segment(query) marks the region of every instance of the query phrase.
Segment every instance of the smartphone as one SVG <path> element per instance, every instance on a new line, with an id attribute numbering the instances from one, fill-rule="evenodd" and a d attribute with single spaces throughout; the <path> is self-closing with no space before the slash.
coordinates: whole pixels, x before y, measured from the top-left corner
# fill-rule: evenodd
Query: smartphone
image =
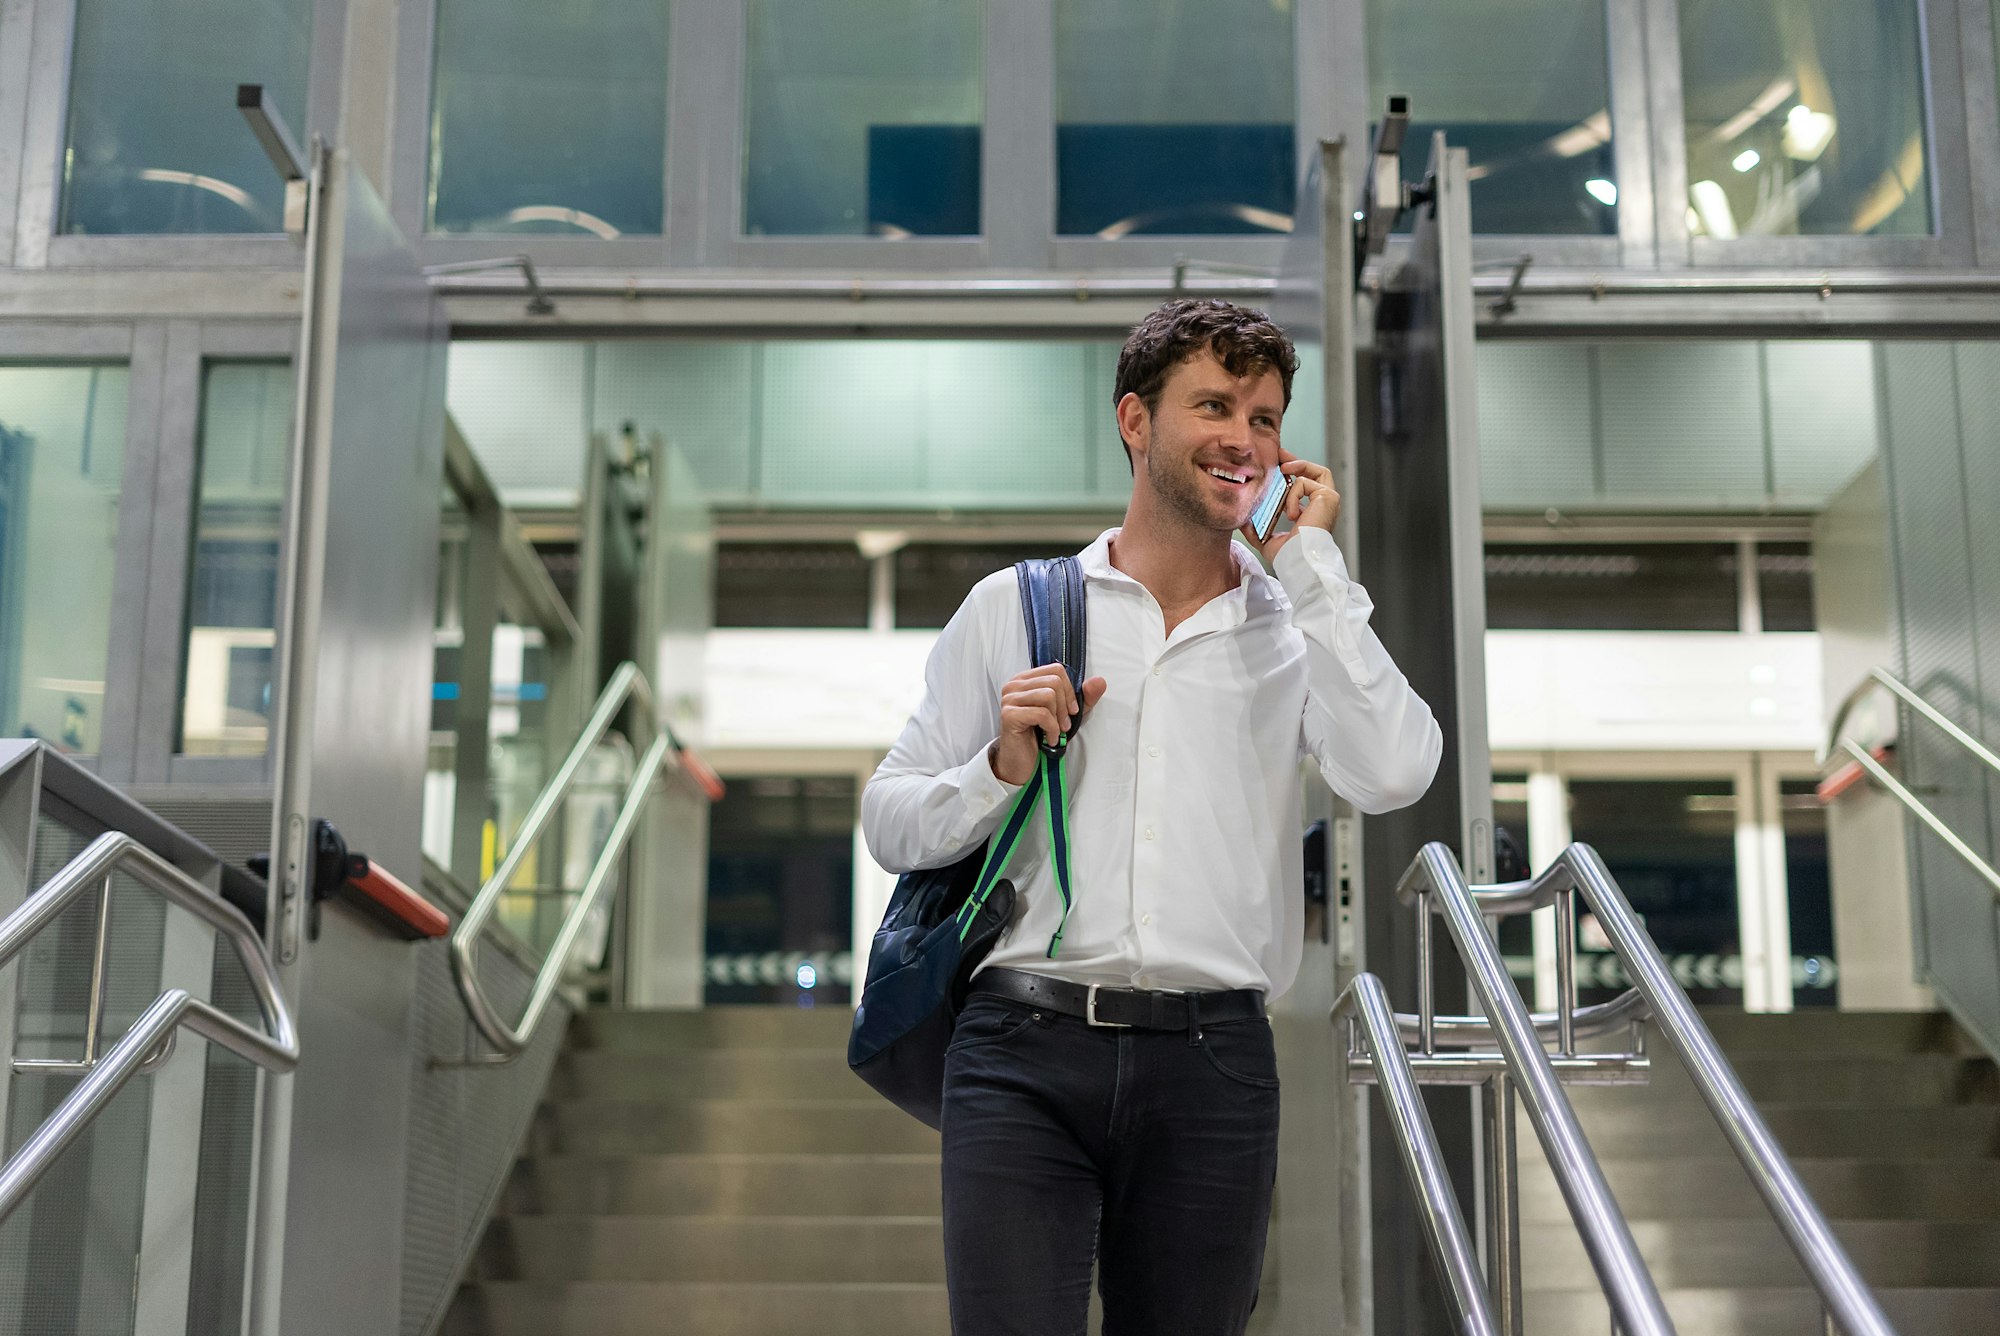
<path id="1" fill-rule="evenodd" d="M 1264 489 L 1252 511 L 1248 524 L 1256 540 L 1261 543 L 1268 540 L 1278 519 L 1284 512 L 1284 504 L 1290 488 L 1291 478 L 1275 468 L 1267 477 Z"/>

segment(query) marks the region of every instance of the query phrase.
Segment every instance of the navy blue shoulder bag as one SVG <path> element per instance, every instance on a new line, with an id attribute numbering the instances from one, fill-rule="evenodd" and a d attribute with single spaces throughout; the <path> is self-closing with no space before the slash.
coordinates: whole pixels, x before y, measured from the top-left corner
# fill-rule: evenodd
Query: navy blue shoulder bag
<path id="1" fill-rule="evenodd" d="M 1066 923 L 1072 897 L 1062 759 L 1076 724 L 1054 745 L 1043 742 L 1036 774 L 1021 790 L 1002 827 L 990 841 L 950 865 L 902 874 L 873 941 L 861 1003 L 855 1013 L 848 1050 L 849 1066 L 866 1082 L 898 1106 L 935 1129 L 940 1124 L 945 1053 L 972 974 L 1013 918 L 1015 887 L 1000 875 L 1031 821 L 1038 800 L 1046 792 L 1051 854 Z M 1084 675 L 1084 579 L 1075 557 L 1020 562 L 1016 569 L 1033 666 L 1061 662 L 1080 695 Z M 1060 950 L 1061 924 L 1047 948 L 1050 959 Z"/>

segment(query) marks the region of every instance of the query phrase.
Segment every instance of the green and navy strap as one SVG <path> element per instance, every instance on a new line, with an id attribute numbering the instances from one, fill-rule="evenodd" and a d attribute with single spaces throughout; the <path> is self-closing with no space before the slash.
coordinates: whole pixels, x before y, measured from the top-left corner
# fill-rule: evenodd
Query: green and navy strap
<path id="1" fill-rule="evenodd" d="M 1048 813 L 1051 857 L 1063 906 L 1058 925 L 1048 947 L 1047 958 L 1056 958 L 1073 900 L 1066 798 L 1062 763 L 1064 744 L 1041 750 L 1037 770 L 1018 795 L 1012 811 L 991 843 L 978 877 L 959 914 L 960 940 L 965 938 L 1027 828 L 1037 802 L 1046 787 L 1049 795 Z"/>

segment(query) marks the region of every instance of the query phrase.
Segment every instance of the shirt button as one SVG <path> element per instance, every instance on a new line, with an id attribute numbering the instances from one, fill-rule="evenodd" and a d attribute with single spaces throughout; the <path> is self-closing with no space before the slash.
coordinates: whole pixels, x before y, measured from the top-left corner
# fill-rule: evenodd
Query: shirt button
<path id="1" fill-rule="evenodd" d="M 1148 749 L 1148 755 L 1156 759 L 1160 754 L 1160 749 L 1156 746 L 1150 746 Z"/>
<path id="2" fill-rule="evenodd" d="M 1137 984 L 1142 988 L 1147 988 L 1151 986 L 1152 981 L 1150 975 L 1141 973 L 1136 980 Z"/>
<path id="3" fill-rule="evenodd" d="M 1152 671 L 1152 676 L 1157 677 L 1161 676 L 1162 670 L 1159 666 L 1155 666 Z"/>
<path id="4" fill-rule="evenodd" d="M 1147 841 L 1151 841 L 1155 839 L 1155 833 L 1153 828 L 1149 826 L 1144 829 L 1144 837 Z"/>
<path id="5" fill-rule="evenodd" d="M 1142 925 L 1150 925 L 1151 921 L 1151 914 L 1146 914 L 1142 916 L 1140 921 Z"/>

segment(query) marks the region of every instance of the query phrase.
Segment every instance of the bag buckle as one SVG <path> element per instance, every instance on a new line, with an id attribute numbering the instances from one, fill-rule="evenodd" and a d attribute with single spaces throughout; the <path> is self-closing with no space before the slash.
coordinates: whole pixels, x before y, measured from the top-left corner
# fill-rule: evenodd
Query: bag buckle
<path id="1" fill-rule="evenodd" d="M 1132 1028 L 1130 1024 L 1099 1020 L 1096 1013 L 1097 1000 L 1100 984 L 1087 985 L 1085 1017 L 1088 1026 L 1103 1028 Z"/>

